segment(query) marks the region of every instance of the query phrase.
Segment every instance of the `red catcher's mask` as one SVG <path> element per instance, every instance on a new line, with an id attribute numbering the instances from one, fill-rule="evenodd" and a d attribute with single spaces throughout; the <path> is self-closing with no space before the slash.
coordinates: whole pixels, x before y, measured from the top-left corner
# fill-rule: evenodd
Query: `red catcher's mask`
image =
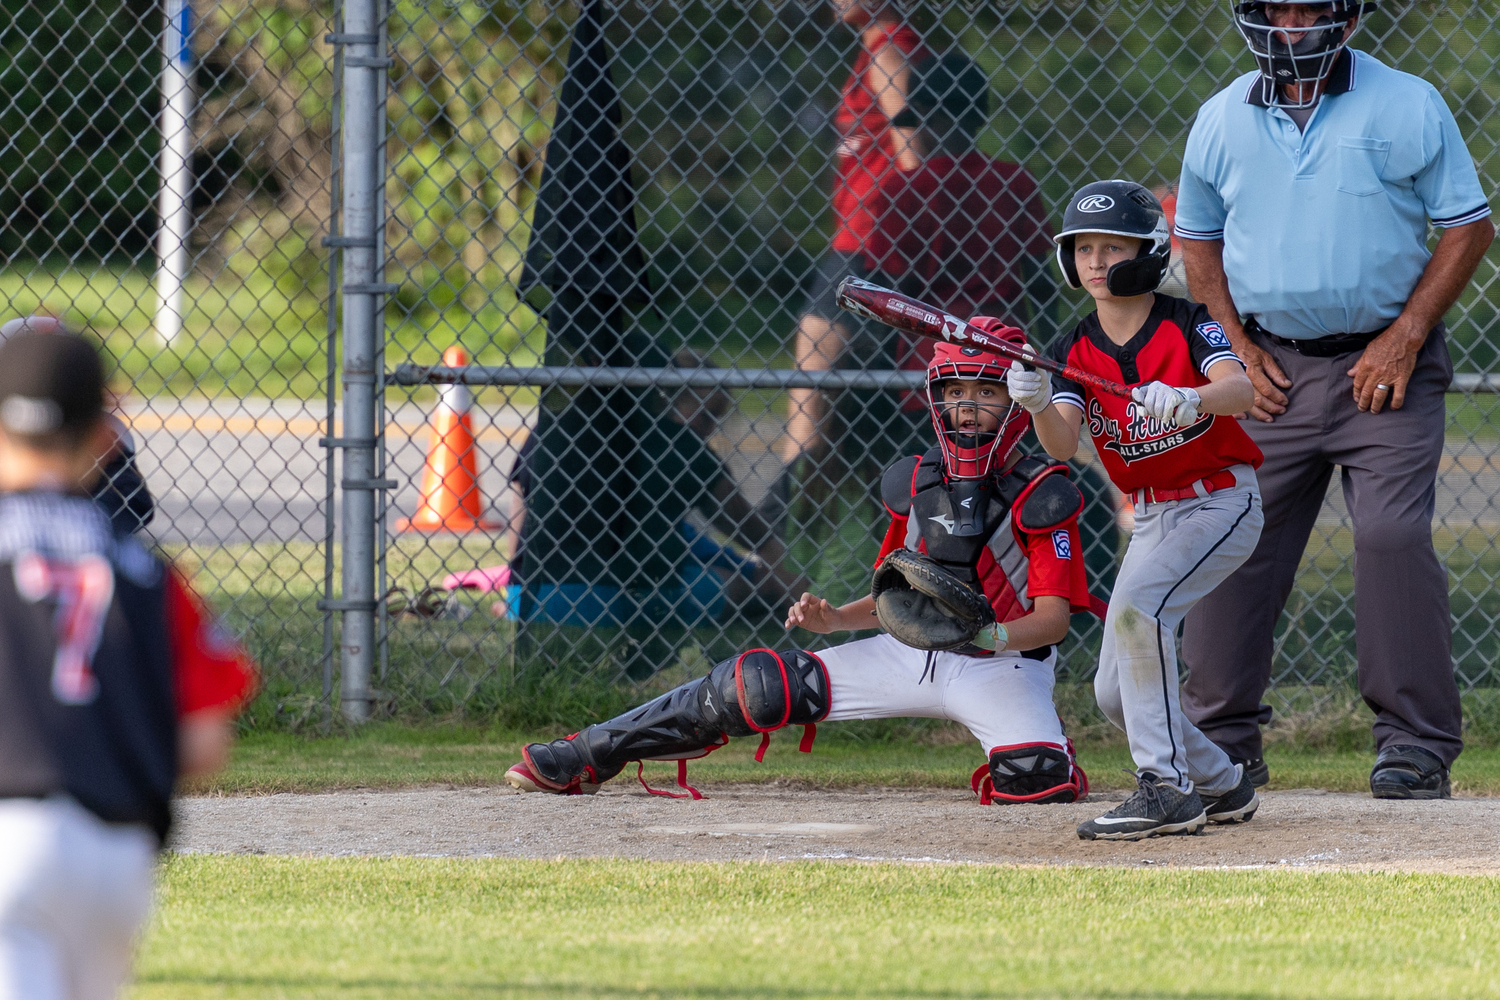
<path id="1" fill-rule="evenodd" d="M 974 402 L 948 403 L 941 400 L 938 384 L 952 380 L 989 381 L 1004 385 L 1010 362 L 1001 356 L 976 347 L 941 341 L 936 347 L 927 371 L 927 392 L 930 415 L 944 456 L 945 473 L 951 479 L 984 479 L 999 472 L 1030 424 L 1030 414 L 1013 402 L 1006 408 Z M 965 434 L 957 430 L 957 417 L 964 407 L 989 410 L 998 420 L 998 431 L 989 433 Z M 1024 343 L 1024 334 L 1019 329 L 1006 326 L 994 318 L 980 317 L 972 321 L 975 326 L 1020 346 Z"/>

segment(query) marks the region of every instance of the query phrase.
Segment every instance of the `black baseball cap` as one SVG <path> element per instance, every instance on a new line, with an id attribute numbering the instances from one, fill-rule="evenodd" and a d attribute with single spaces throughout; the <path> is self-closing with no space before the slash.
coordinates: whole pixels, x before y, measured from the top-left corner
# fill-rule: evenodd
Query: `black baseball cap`
<path id="1" fill-rule="evenodd" d="M 905 107 L 892 118 L 892 125 L 905 128 L 919 127 L 935 113 L 942 113 L 970 133 L 978 132 L 988 121 L 990 114 L 990 90 L 988 77 L 972 60 L 961 54 L 950 53 L 939 56 L 927 56 L 912 66 L 909 78 Z"/>
<path id="2" fill-rule="evenodd" d="M 82 336 L 68 332 L 42 332 L 26 329 L 12 335 L 0 347 L 0 429 L 23 438 L 43 437 L 63 432 L 81 432 L 94 424 L 103 413 L 105 378 L 103 364 L 95 346 Z"/>

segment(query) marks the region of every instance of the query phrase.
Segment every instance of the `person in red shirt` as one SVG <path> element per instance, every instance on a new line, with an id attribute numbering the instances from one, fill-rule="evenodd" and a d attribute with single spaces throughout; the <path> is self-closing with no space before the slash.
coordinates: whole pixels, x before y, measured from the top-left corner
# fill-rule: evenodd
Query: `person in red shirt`
<path id="1" fill-rule="evenodd" d="M 119 442 L 103 411 L 104 371 L 95 347 L 74 333 L 19 331 L 0 346 L 0 845 L 0 997 L 113 997 L 129 975 L 134 939 L 150 908 L 154 860 L 170 829 L 170 797 L 179 778 L 212 773 L 228 759 L 234 717 L 255 686 L 255 666 L 211 615 L 183 577 L 125 532 L 118 532 L 88 493 Z"/>
<path id="2" fill-rule="evenodd" d="M 899 171 L 915 169 L 921 160 L 912 144 L 913 129 L 895 126 L 891 119 L 905 107 L 911 64 L 928 55 L 917 32 L 902 23 L 895 5 L 881 0 L 832 0 L 839 19 L 860 33 L 861 51 L 842 90 L 841 101 L 833 122 L 840 139 L 835 155 L 835 175 L 831 201 L 833 233 L 829 249 L 818 266 L 795 335 L 795 353 L 799 369 L 824 370 L 835 366 L 853 332 L 836 305 L 836 289 L 845 276 L 864 273 L 864 245 L 884 208 L 879 189 L 886 178 Z M 789 392 L 788 424 L 782 457 L 789 463 L 820 444 L 826 406 L 823 397 L 815 390 L 795 389 Z"/>
<path id="3" fill-rule="evenodd" d="M 900 547 L 921 552 L 986 594 L 998 622 L 957 650 L 931 651 L 908 646 L 886 633 L 815 652 L 803 649 L 748 651 L 650 702 L 564 739 L 530 744 L 504 778 L 520 791 L 589 794 L 631 762 L 699 758 L 738 736 L 763 735 L 788 725 L 806 726 L 802 749 L 810 749 L 816 724 L 826 721 L 905 717 L 949 718 L 968 727 L 989 756 L 970 781 L 981 802 L 1072 802 L 1088 790 L 1052 701 L 1057 644 L 1067 635 L 1072 611 L 1098 610 L 1086 588 L 1076 519 L 1084 501 L 1061 464 L 1024 456 L 1014 449 L 1030 422 L 1007 394 L 1003 359 L 973 347 L 941 344 L 928 370 L 928 397 L 937 446 L 895 462 L 882 477 L 880 493 L 891 516 L 880 559 Z M 867 595 L 838 608 L 808 592 L 789 608 L 785 626 L 823 634 L 876 628 L 874 597 Z M 991 318 L 979 318 L 980 327 L 1019 344 L 1022 332 Z M 679 765 L 679 784 L 686 788 L 685 765 Z"/>
<path id="4" fill-rule="evenodd" d="M 1086 288 L 1098 309 L 1048 350 L 1059 361 L 1134 388 L 1128 400 L 1061 379 L 1013 363 L 1007 382 L 1013 399 L 1032 413 L 1037 437 L 1050 456 L 1064 461 L 1077 451 L 1080 428 L 1086 424 L 1105 469 L 1121 492 L 1133 496 L 1134 528 L 1109 604 L 1095 685 L 1100 710 L 1127 734 L 1137 770 L 1138 790 L 1119 806 L 1077 828 L 1082 839 L 1130 839 L 1198 831 L 1208 822 L 1236 822 L 1251 819 L 1259 803 L 1250 775 L 1187 720 L 1181 709 L 1175 630 L 1189 609 L 1244 562 L 1255 547 L 1263 521 L 1254 469 L 1263 456 L 1234 418 L 1252 403 L 1253 389 L 1221 326 L 1200 305 L 1157 293 L 1171 250 L 1161 204 L 1140 184 L 1116 180 L 1088 184 L 1072 197 L 1057 242 L 1059 263 L 1070 286 Z"/>

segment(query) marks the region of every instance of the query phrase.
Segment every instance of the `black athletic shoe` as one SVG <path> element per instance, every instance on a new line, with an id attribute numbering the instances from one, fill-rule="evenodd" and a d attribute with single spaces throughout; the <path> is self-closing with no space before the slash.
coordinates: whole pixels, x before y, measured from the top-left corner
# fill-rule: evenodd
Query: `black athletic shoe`
<path id="1" fill-rule="evenodd" d="M 1239 783 L 1229 791 L 1214 795 L 1199 789 L 1199 796 L 1202 802 L 1208 822 L 1218 824 L 1244 822 L 1250 820 L 1258 809 L 1259 801 L 1250 772 L 1244 765 L 1239 765 L 1241 769 Z"/>
<path id="2" fill-rule="evenodd" d="M 1234 763 L 1243 765 L 1252 785 L 1257 788 L 1265 786 L 1269 780 L 1269 768 L 1263 757 L 1248 759 L 1230 754 L 1230 759 Z"/>
<path id="3" fill-rule="evenodd" d="M 1151 772 L 1140 772 L 1137 776 L 1138 788 L 1126 801 L 1103 815 L 1080 825 L 1077 829 L 1079 837 L 1086 840 L 1137 840 L 1161 835 L 1192 834 L 1201 831 L 1207 823 L 1202 801 L 1196 790 L 1185 793 Z"/>
<path id="4" fill-rule="evenodd" d="M 1369 781 L 1374 798 L 1393 799 L 1435 799 L 1451 797 L 1449 770 L 1435 754 L 1423 748 L 1409 745 L 1387 746 L 1379 752 Z"/>

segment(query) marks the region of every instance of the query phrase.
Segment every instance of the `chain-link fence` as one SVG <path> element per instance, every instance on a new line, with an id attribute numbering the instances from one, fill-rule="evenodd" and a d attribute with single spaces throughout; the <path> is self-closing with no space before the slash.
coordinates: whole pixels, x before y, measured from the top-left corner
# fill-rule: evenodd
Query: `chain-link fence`
<path id="1" fill-rule="evenodd" d="M 1042 344 L 1074 324 L 1089 300 L 1059 287 L 1049 241 L 1066 195 L 1086 180 L 1127 176 L 1169 194 L 1195 110 L 1251 63 L 1223 4 L 890 2 L 863 28 L 855 0 L 467 0 L 377 3 L 197 2 L 190 39 L 192 216 L 180 335 L 161 343 L 158 246 L 170 149 L 169 15 L 151 4 L 1 0 L 11 22 L 0 28 L 0 133 L 11 167 L 0 179 L 0 245 L 10 312 L 46 307 L 93 326 L 114 349 L 130 388 L 122 403 L 159 508 L 151 530 L 183 555 L 267 665 L 271 709 L 296 720 L 329 703 L 342 670 L 346 711 L 479 711 L 636 693 L 753 644 L 786 646 L 781 609 L 803 587 L 841 603 L 863 592 L 887 522 L 874 489 L 883 466 L 932 436 L 916 395 L 921 347 L 830 308 L 827 280 L 856 271 L 959 310 L 1002 314 Z M 1437 546 L 1450 571 L 1456 664 L 1471 699 L 1496 683 L 1497 436 L 1491 383 L 1471 377 L 1456 384 L 1438 487 Z M 1435 83 L 1452 108 L 1489 191 L 1500 174 L 1494 77 L 1500 4 L 1387 4 L 1367 18 L 1354 45 Z M 1277 707 L 1310 714 L 1347 700 L 1354 668 L 1351 528 L 1335 487 L 1319 521 L 1276 648 Z M 929 55 L 966 58 L 988 82 L 942 136 L 891 128 L 913 66 Z M 1083 531 L 1092 589 L 1106 594 L 1130 514 L 1086 456 L 1075 471 L 1090 500 Z M 1456 369 L 1470 377 L 1494 368 L 1495 251 L 1448 318 Z M 935 264 L 902 239 L 912 215 L 881 194 L 915 175 L 934 178 L 922 197 L 947 200 L 945 231 L 977 238 Z M 1062 658 L 1065 681 L 1089 677 L 1099 627 L 1079 616 Z M 991 195 L 977 210 L 940 179 L 949 172 Z M 345 547 L 334 546 L 335 493 L 342 498 Z"/>

